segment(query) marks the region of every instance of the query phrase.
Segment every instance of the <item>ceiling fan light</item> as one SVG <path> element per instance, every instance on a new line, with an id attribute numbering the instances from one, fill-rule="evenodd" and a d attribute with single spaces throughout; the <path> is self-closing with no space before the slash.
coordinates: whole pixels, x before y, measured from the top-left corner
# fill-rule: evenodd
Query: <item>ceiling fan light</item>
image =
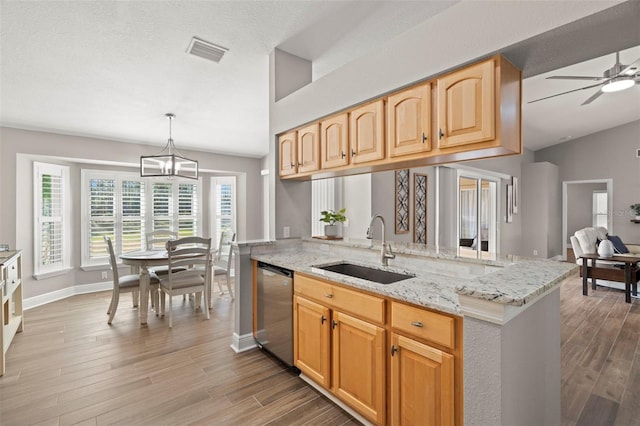
<path id="1" fill-rule="evenodd" d="M 606 84 L 601 88 L 602 92 L 607 93 L 615 92 L 625 90 L 631 87 L 635 84 L 634 80 L 630 78 L 616 78 L 618 79 L 613 79 Z"/>

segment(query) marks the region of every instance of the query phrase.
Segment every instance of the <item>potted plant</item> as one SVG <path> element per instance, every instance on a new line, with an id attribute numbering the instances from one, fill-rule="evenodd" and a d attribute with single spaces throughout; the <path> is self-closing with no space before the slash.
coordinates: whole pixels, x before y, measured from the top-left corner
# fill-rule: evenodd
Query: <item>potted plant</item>
<path id="1" fill-rule="evenodd" d="M 327 210 L 321 211 L 321 216 L 320 221 L 325 222 L 324 231 L 326 237 L 338 237 L 338 228 L 337 223 L 342 223 L 346 221 L 345 210 L 347 209 L 343 208 L 337 212 L 333 210 Z"/>
<path id="2" fill-rule="evenodd" d="M 630 206 L 631 209 L 634 210 L 635 214 L 635 220 L 640 220 L 640 203 L 638 203 Z"/>

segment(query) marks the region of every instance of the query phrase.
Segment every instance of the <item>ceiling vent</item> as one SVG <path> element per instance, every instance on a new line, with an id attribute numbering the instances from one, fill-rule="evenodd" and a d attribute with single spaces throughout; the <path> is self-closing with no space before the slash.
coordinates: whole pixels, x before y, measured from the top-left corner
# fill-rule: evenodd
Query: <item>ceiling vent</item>
<path id="1" fill-rule="evenodd" d="M 203 40 L 196 37 L 193 37 L 187 49 L 187 53 L 218 63 L 226 52 L 228 51 L 228 49 Z"/>

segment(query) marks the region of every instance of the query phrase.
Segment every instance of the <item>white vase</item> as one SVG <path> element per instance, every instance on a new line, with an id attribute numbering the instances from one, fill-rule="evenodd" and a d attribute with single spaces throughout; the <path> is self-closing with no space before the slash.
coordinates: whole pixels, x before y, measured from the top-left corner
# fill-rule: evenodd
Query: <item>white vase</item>
<path id="1" fill-rule="evenodd" d="M 635 219 L 636 221 L 640 221 L 640 215 L 635 215 Z"/>
<path id="2" fill-rule="evenodd" d="M 598 255 L 603 258 L 609 258 L 613 256 L 614 254 L 614 247 L 611 241 L 607 240 L 602 240 L 598 246 Z"/>
<path id="3" fill-rule="evenodd" d="M 335 225 L 325 225 L 324 228 L 324 232 L 326 237 L 337 237 L 338 235 L 338 226 L 334 224 Z"/>

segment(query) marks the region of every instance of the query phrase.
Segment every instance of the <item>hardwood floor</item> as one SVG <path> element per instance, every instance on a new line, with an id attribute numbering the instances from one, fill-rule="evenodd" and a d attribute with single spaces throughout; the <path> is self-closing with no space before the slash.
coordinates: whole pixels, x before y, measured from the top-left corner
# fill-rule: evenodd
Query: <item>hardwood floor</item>
<path id="1" fill-rule="evenodd" d="M 640 393 L 640 299 L 632 298 L 632 304 L 624 303 L 624 292 L 600 287 L 595 292 L 590 289 L 588 297 L 582 296 L 582 280 L 577 277 L 565 282 L 561 288 L 562 392 L 562 425 L 606 425 L 629 426 L 640 424 L 638 397 Z"/>
<path id="2" fill-rule="evenodd" d="M 0 380 L 0 422 L 3 426 L 24 425 L 97 425 L 110 424 L 133 425 L 179 425 L 196 424 L 221 425 L 356 425 L 356 421 L 274 360 L 257 349 L 236 355 L 229 347 L 234 307 L 227 297 L 214 297 L 211 321 L 206 321 L 201 313 L 194 314 L 189 304 L 175 303 L 174 329 L 168 330 L 168 320 L 150 317 L 148 327 L 138 327 L 137 310 L 131 307 L 130 295 L 123 296 L 112 326 L 106 324 L 109 293 L 76 296 L 27 311 L 25 331 L 17 335 L 7 354 L 7 373 Z M 581 280 L 575 277 L 561 286 L 562 384 L 562 421 L 564 425 L 612 425 L 627 426 L 639 424 L 637 399 L 640 392 L 640 299 L 626 305 L 623 292 L 601 288 L 585 297 L 581 293 Z"/>
<path id="3" fill-rule="evenodd" d="M 131 295 L 122 295 L 112 326 L 106 325 L 110 292 L 76 296 L 27 311 L 24 332 L 17 335 L 7 354 L 7 372 L 0 380 L 0 422 L 3 426 L 18 425 L 101 425 L 110 424 L 133 425 L 185 425 L 190 424 L 223 425 L 339 425 L 358 424 L 351 417 L 273 359 L 257 349 L 236 355 L 229 347 L 232 328 L 233 306 L 227 297 L 214 297 L 211 319 L 207 321 L 199 310 L 195 315 L 189 303 L 175 297 L 173 330 L 168 329 L 168 318 L 160 319 L 150 315 L 148 327 L 140 327 L 137 322 L 137 310 L 131 307 Z"/>

